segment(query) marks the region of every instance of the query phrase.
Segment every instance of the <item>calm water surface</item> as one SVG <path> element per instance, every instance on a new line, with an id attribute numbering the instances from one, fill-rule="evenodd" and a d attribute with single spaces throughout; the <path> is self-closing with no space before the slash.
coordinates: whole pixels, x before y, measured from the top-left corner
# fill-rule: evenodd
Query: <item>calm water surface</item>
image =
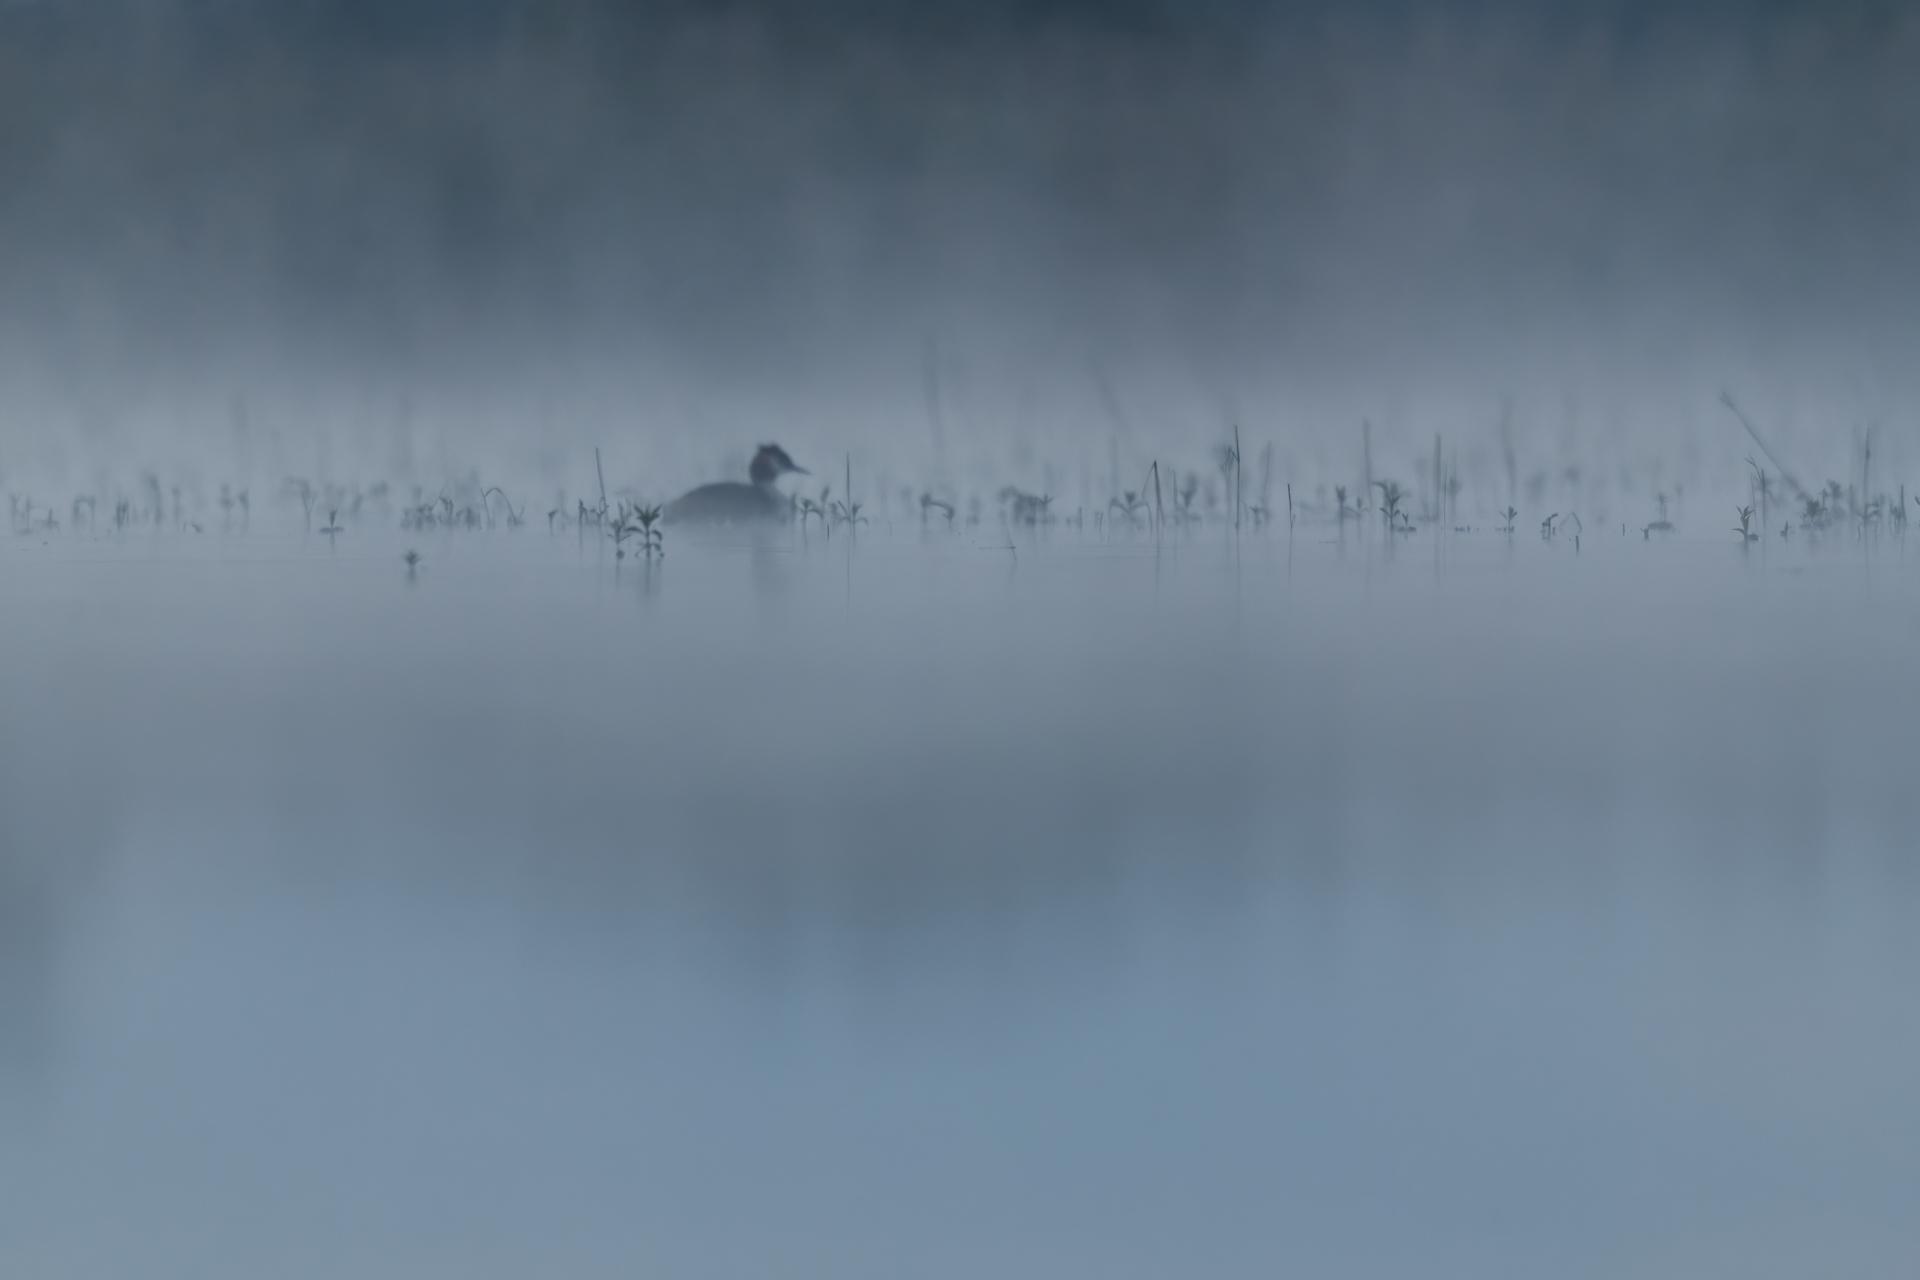
<path id="1" fill-rule="evenodd" d="M 1717 542 L 1462 540 L 1437 562 L 1430 543 L 1370 554 L 1307 536 L 1151 547 L 868 531 L 859 544 L 675 545 L 654 570 L 541 534 L 423 538 L 415 582 L 388 539 L 11 543 L 0 557 L 0 1273 L 25 1277 L 1012 1276 L 1891 1277 L 1920 1269 L 1920 551 L 1772 548 L 1767 563 Z"/>

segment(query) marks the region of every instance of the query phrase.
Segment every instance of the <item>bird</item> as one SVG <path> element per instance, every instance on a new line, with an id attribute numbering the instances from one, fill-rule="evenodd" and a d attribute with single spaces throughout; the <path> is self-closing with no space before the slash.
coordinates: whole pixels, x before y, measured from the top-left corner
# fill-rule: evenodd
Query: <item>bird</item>
<path id="1" fill-rule="evenodd" d="M 786 520 L 791 512 L 789 500 L 777 489 L 777 479 L 786 474 L 811 474 L 801 467 L 778 444 L 764 444 L 754 454 L 749 470 L 750 482 L 724 481 L 701 485 L 668 504 L 662 513 L 665 523 L 742 524 Z"/>

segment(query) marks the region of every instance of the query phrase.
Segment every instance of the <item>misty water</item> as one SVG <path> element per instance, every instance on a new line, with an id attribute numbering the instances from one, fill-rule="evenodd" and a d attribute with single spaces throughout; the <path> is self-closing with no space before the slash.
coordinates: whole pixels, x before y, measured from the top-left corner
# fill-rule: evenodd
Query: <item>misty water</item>
<path id="1" fill-rule="evenodd" d="M 0 1270 L 22 1277 L 820 1276 L 1887 1277 L 1920 1266 L 1920 877 L 1915 750 L 1920 554 L 1891 539 L 1740 548 L 1733 538 L 1475 536 L 1337 545 L 1326 530 L 1101 539 L 1067 530 L 936 534 L 903 525 L 823 538 L 674 539 L 652 567 L 569 533 L 20 537 L 0 549 Z"/>

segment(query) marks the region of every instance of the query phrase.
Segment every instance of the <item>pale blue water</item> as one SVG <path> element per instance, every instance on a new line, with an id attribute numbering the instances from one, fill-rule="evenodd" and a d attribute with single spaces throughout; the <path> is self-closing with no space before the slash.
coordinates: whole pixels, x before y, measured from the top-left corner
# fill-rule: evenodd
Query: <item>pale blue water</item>
<path id="1" fill-rule="evenodd" d="M 0 1273 L 28 1277 L 812 1276 L 1885 1277 L 1920 1271 L 1920 1020 L 1919 555 L 1775 551 L 1766 567 L 1719 543 L 1462 541 L 1441 565 L 1417 542 L 1390 561 L 1272 533 L 1231 557 L 1216 534 L 1167 551 L 1023 538 L 1019 550 L 870 530 L 858 546 L 674 547 L 653 572 L 543 534 L 417 538 L 427 562 L 410 585 L 391 539 L 9 543 L 0 565 Z"/>

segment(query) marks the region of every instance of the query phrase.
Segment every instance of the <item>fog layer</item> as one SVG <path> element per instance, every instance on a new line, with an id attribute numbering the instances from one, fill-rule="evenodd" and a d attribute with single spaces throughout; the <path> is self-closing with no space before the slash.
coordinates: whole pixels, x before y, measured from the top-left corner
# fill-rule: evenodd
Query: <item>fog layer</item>
<path id="1" fill-rule="evenodd" d="M 774 435 L 928 455 L 952 438 L 1100 439 L 1115 426 L 1088 373 L 1109 370 L 1131 431 L 1197 439 L 1242 415 L 1286 436 L 1350 430 L 1363 414 L 1392 432 L 1491 424 L 1501 395 L 1518 396 L 1532 427 L 1560 425 L 1577 399 L 1589 419 L 1659 435 L 1697 422 L 1723 382 L 1822 430 L 1895 414 L 1913 390 L 1902 359 L 1920 333 L 1920 19 L 1863 10 L 1653 13 L 1603 5 L 1547 16 L 1493 10 L 1130 8 L 1117 17 L 1072 7 L 993 8 L 971 17 L 746 8 L 645 12 L 552 4 L 371 13 L 158 4 L 0 8 L 0 437 L 18 466 L 180 439 L 226 447 L 235 396 L 303 443 L 327 432 L 373 456 L 402 428 L 449 447 L 503 449 L 515 459 L 622 431 L 673 445 Z"/>

